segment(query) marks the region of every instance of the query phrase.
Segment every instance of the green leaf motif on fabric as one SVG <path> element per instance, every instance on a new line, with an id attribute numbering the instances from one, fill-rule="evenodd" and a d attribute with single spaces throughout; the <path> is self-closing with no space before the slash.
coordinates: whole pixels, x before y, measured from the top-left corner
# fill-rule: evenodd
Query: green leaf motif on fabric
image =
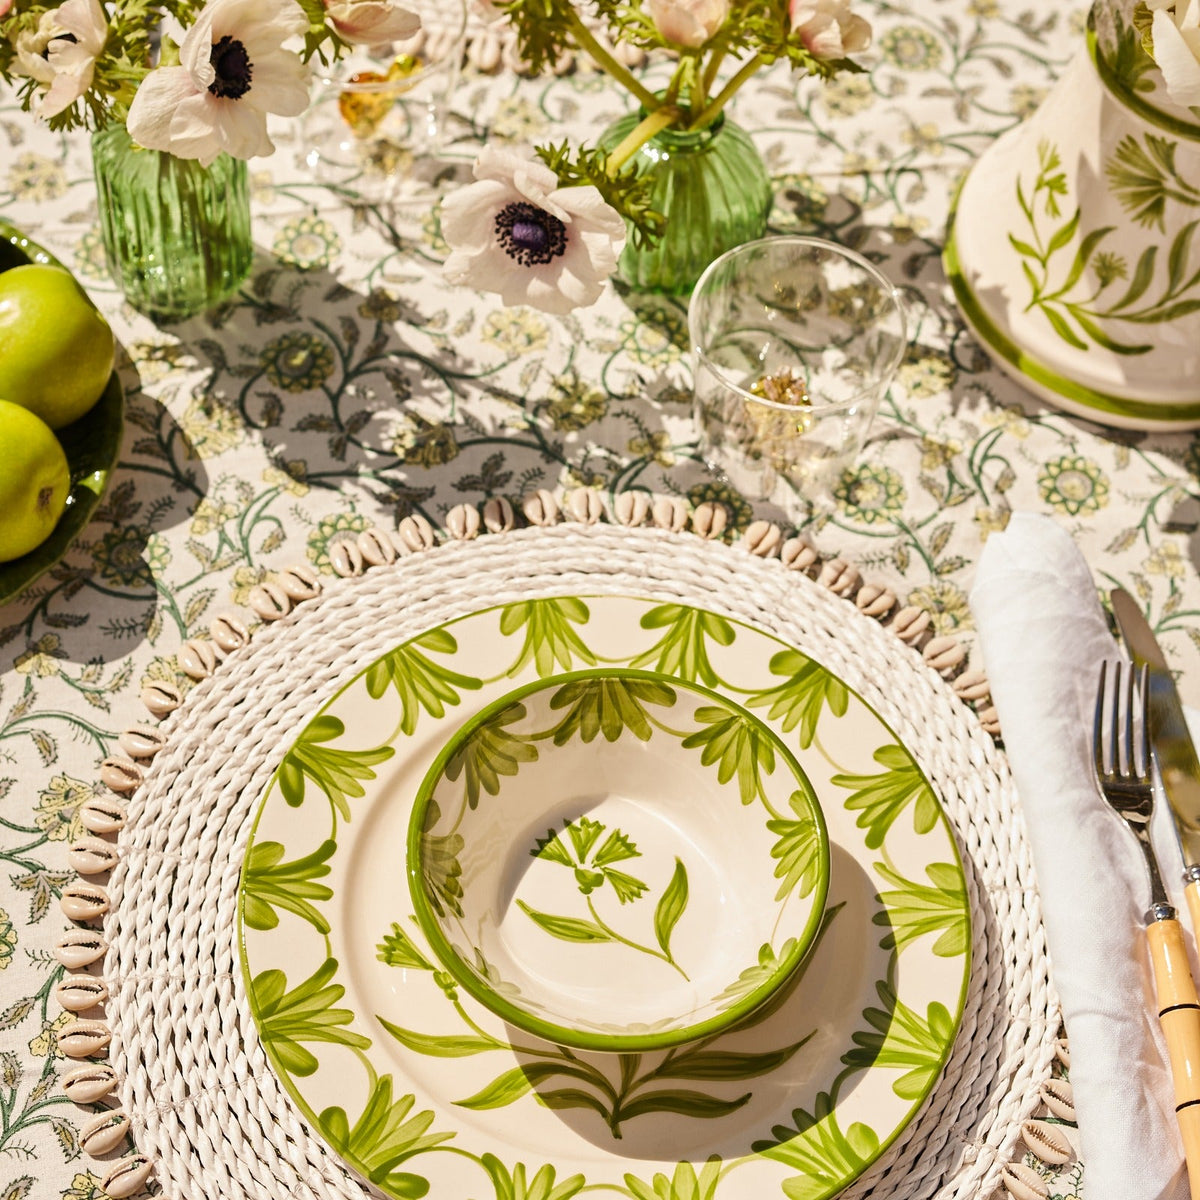
<path id="1" fill-rule="evenodd" d="M 702 727 L 684 738 L 682 746 L 687 749 L 702 748 L 701 763 L 706 766 L 717 764 L 718 780 L 723 786 L 736 776 L 742 803 L 747 806 L 759 798 L 767 799 L 761 775 L 773 774 L 776 762 L 774 745 L 765 729 L 752 720 L 723 706 L 714 705 L 696 708 L 695 717 Z"/>
<path id="2" fill-rule="evenodd" d="M 429 1133 L 435 1114 L 428 1110 L 409 1115 L 415 1103 L 414 1095 L 404 1095 L 393 1102 L 393 1080 L 389 1074 L 377 1080 L 362 1113 L 351 1128 L 346 1111 L 340 1107 L 325 1108 L 317 1118 L 318 1126 L 333 1150 L 364 1173 L 370 1181 L 393 1196 L 415 1200 L 428 1194 L 430 1184 L 425 1177 L 397 1170 L 405 1161 L 454 1137 L 453 1132 Z"/>
<path id="3" fill-rule="evenodd" d="M 508 731 L 506 727 L 523 719 L 526 714 L 525 705 L 515 703 L 500 710 L 475 728 L 450 758 L 445 766 L 445 776 L 453 782 L 464 776 L 464 792 L 467 805 L 475 810 L 483 791 L 493 796 L 499 794 L 501 777 L 516 776 L 522 764 L 538 760 L 538 749 L 528 737 Z"/>
<path id="4" fill-rule="evenodd" d="M 872 850 L 881 846 L 891 826 L 909 804 L 914 804 L 914 827 L 917 833 L 926 834 L 934 828 L 938 819 L 939 809 L 936 797 L 920 770 L 903 747 L 893 744 L 876 749 L 873 758 L 885 769 L 882 773 L 867 775 L 840 773 L 831 776 L 833 785 L 851 790 L 852 794 L 845 802 L 845 807 L 852 811 L 861 810 L 856 822 L 858 827 L 867 829 L 866 844 Z"/>
<path id="5" fill-rule="evenodd" d="M 596 659 L 571 624 L 587 624 L 590 613 L 584 601 L 575 597 L 533 599 L 512 604 L 503 608 L 500 617 L 500 630 L 503 635 L 511 636 L 523 628 L 526 633 L 519 657 L 507 671 L 508 677 L 516 677 L 531 659 L 540 678 L 572 670 L 579 662 L 588 666 L 595 665 Z"/>
<path id="6" fill-rule="evenodd" d="M 387 745 L 369 749 L 353 750 L 330 747 L 324 744 L 344 735 L 346 727 L 339 718 L 322 714 L 311 721 L 283 760 L 278 773 L 279 788 L 289 806 L 298 807 L 303 803 L 306 793 L 305 778 L 310 779 L 329 800 L 335 812 L 348 822 L 352 818 L 347 798 L 359 798 L 365 794 L 361 781 L 374 779 L 376 775 L 372 768 L 394 756 L 394 747 Z"/>
<path id="7" fill-rule="evenodd" d="M 941 957 L 954 957 L 966 953 L 969 945 L 970 927 L 969 907 L 964 878 L 956 864 L 934 863 L 926 866 L 925 871 L 930 880 L 929 885 L 905 879 L 887 863 L 877 863 L 874 868 L 897 890 L 881 892 L 879 897 L 886 909 L 874 913 L 873 923 L 889 929 L 879 945 L 886 949 L 900 949 L 921 936 L 940 931 L 940 935 L 932 946 L 933 953 Z"/>
<path id="8" fill-rule="evenodd" d="M 289 992 L 284 971 L 272 969 L 260 973 L 251 980 L 249 991 L 260 1039 L 282 1070 L 301 1077 L 313 1074 L 318 1066 L 317 1058 L 300 1043 L 320 1042 L 333 1043 L 365 1050 L 372 1044 L 370 1038 L 345 1027 L 354 1021 L 354 1013 L 349 1009 L 333 1007 L 342 999 L 345 989 L 341 984 L 330 983 L 339 967 L 336 959 L 328 958 L 314 974 Z"/>
<path id="9" fill-rule="evenodd" d="M 479 1161 L 491 1180 L 495 1190 L 495 1200 L 569 1200 L 585 1187 L 586 1179 L 582 1174 L 573 1175 L 556 1184 L 556 1169 L 550 1165 L 544 1165 L 533 1174 L 532 1178 L 527 1178 L 527 1169 L 523 1163 L 517 1163 L 510 1172 L 493 1154 L 485 1153 Z"/>
<path id="10" fill-rule="evenodd" d="M 376 946 L 376 958 L 387 965 L 400 968 L 410 968 L 431 971 L 435 969 L 397 922 L 393 922 L 389 931 Z"/>
<path id="11" fill-rule="evenodd" d="M 824 1200 L 843 1188 L 877 1157 L 880 1147 L 879 1137 L 871 1127 L 859 1122 L 853 1124 L 843 1133 L 838 1124 L 831 1096 L 823 1091 L 817 1095 L 812 1114 L 800 1108 L 792 1111 L 792 1126 L 780 1125 L 772 1127 L 772 1140 L 754 1141 L 752 1150 L 797 1169 L 801 1174 L 785 1181 L 781 1187 L 789 1200 Z"/>
<path id="12" fill-rule="evenodd" d="M 615 743 L 627 728 L 640 741 L 648 741 L 653 733 L 652 721 L 647 712 L 647 706 L 670 706 L 676 703 L 676 691 L 665 683 L 649 679 L 597 676 L 573 680 L 556 691 L 550 701 L 551 710 L 566 712 L 551 734 L 554 745 L 561 747 L 577 736 L 585 743 L 591 743 L 601 733 L 609 743 Z"/>
<path id="13" fill-rule="evenodd" d="M 780 721 L 783 731 L 789 733 L 799 725 L 798 741 L 801 749 L 808 749 L 813 741 L 820 718 L 826 707 L 837 717 L 843 717 L 848 710 L 849 691 L 843 682 L 819 664 L 793 649 L 775 653 L 768 664 L 772 674 L 785 677 L 785 682 L 775 687 L 752 694 L 744 701 L 748 707 L 768 707 L 771 721 Z"/>
<path id="14" fill-rule="evenodd" d="M 652 669 L 688 682 L 701 682 L 710 687 L 717 687 L 721 681 L 710 663 L 707 646 L 709 640 L 723 646 L 732 645 L 736 633 L 731 622 L 715 614 L 677 604 L 668 604 L 653 608 L 642 616 L 640 624 L 645 629 L 666 629 L 664 636 L 650 649 L 632 660 L 631 667 Z"/>
<path id="15" fill-rule="evenodd" d="M 436 663 L 419 651 L 424 650 L 444 654 L 455 654 L 458 648 L 456 640 L 446 629 L 436 629 L 423 634 L 379 659 L 367 671 L 365 681 L 368 692 L 373 699 L 379 699 L 391 685 L 395 688 L 401 700 L 402 712 L 401 729 L 406 736 L 411 736 L 416 729 L 422 708 L 435 719 L 442 719 L 448 706 L 460 704 L 460 692 L 478 690 L 483 685 L 480 679 L 458 673 Z"/>
<path id="16" fill-rule="evenodd" d="M 274 929 L 280 923 L 276 908 L 290 911 L 313 926 L 322 935 L 329 933 L 330 925 L 326 918 L 310 901 L 328 901 L 333 895 L 332 889 L 315 881 L 331 873 L 328 861 L 337 849 L 334 840 L 326 840 L 312 853 L 298 860 L 281 862 L 285 848 L 280 842 L 266 841 L 253 844 L 245 859 L 242 876 L 243 919 L 250 928 L 262 931 Z"/>
<path id="17" fill-rule="evenodd" d="M 770 856 L 778 861 L 773 875 L 783 880 L 774 898 L 782 899 L 793 890 L 799 897 L 806 897 L 813 891 L 821 875 L 821 831 L 813 814 L 813 802 L 803 791 L 795 790 L 789 798 L 789 804 L 796 816 L 795 820 L 780 818 L 767 821 L 767 829 L 779 839 L 772 848 Z"/>
<path id="18" fill-rule="evenodd" d="M 624 1178 L 625 1186 L 635 1200 L 714 1200 L 720 1177 L 721 1159 L 715 1155 L 708 1158 L 698 1174 L 694 1165 L 689 1162 L 679 1162 L 670 1178 L 662 1173 L 656 1173 L 648 1184 L 628 1172 Z"/>

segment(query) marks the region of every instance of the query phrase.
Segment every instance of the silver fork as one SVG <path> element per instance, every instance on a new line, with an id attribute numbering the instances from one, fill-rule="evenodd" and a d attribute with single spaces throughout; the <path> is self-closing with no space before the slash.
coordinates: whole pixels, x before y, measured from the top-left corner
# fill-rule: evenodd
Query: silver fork
<path id="1" fill-rule="evenodd" d="M 1144 916 L 1154 972 L 1159 1018 L 1168 1047 L 1177 1114 L 1185 1151 L 1192 1200 L 1200 1200 L 1200 1007 L 1176 910 L 1169 904 L 1151 839 L 1149 827 L 1154 805 L 1147 712 L 1148 676 L 1146 667 L 1127 669 L 1123 687 L 1121 662 L 1102 663 L 1095 710 L 1094 741 L 1095 773 L 1104 797 L 1132 831 L 1142 849 L 1150 877 L 1152 906 Z M 1135 693 L 1140 699 L 1140 719 L 1135 719 Z"/>

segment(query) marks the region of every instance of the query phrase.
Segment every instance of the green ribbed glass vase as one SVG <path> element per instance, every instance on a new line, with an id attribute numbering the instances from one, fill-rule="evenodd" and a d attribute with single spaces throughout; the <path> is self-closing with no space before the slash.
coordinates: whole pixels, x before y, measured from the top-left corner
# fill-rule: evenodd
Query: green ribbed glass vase
<path id="1" fill-rule="evenodd" d="M 93 166 L 98 192 L 101 233 L 110 273 L 133 307 L 158 320 L 177 320 L 201 313 L 231 296 L 248 275 L 253 261 L 247 163 L 223 154 L 206 168 L 198 162 L 135 146 L 123 125 L 111 125 L 92 135 Z"/>
<path id="2" fill-rule="evenodd" d="M 726 250 L 764 236 L 774 195 L 763 160 L 746 131 L 721 113 L 705 129 L 689 132 L 667 129 L 643 145 L 631 160 L 641 174 L 654 174 L 653 207 L 667 217 L 666 233 L 654 246 L 636 247 L 631 233 L 619 263 L 618 275 L 636 291 L 687 295 L 707 265 Z M 633 112 L 620 119 L 600 135 L 600 146 L 612 151 L 637 125 L 645 112 Z"/>

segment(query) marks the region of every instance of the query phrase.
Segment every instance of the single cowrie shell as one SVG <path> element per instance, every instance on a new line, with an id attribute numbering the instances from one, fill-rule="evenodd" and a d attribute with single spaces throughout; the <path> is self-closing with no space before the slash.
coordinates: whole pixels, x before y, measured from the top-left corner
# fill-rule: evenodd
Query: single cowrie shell
<path id="1" fill-rule="evenodd" d="M 896 596 L 890 589 L 882 585 L 874 583 L 866 583 L 859 590 L 855 597 L 855 603 L 859 610 L 869 617 L 879 619 L 887 615 L 896 604 Z"/>
<path id="2" fill-rule="evenodd" d="M 68 919 L 81 922 L 92 920 L 101 916 L 109 910 L 109 898 L 107 892 L 96 884 L 78 882 L 63 889 L 60 900 L 60 908 Z"/>
<path id="3" fill-rule="evenodd" d="M 652 519 L 655 526 L 659 528 L 678 533 L 685 529 L 688 521 L 688 511 L 686 503 L 680 497 L 660 496 L 655 499 L 652 508 Z"/>
<path id="4" fill-rule="evenodd" d="M 522 511 L 531 525 L 542 526 L 550 526 L 557 522 L 559 515 L 559 505 L 552 493 L 545 489 L 539 489 L 526 495 L 522 501 Z"/>
<path id="5" fill-rule="evenodd" d="M 110 1109 L 97 1115 L 83 1125 L 80 1131 L 80 1144 L 85 1152 L 94 1157 L 108 1153 L 117 1147 L 127 1136 L 130 1128 L 129 1118 L 122 1109 Z"/>
<path id="6" fill-rule="evenodd" d="M 56 1000 L 63 1009 L 72 1012 L 82 1012 L 104 1003 L 108 998 L 108 990 L 103 980 L 89 975 L 76 975 L 63 978 L 56 987 L 55 992 Z"/>
<path id="7" fill-rule="evenodd" d="M 446 515 L 446 527 L 453 539 L 460 541 L 469 541 L 478 536 L 481 526 L 481 519 L 478 509 L 473 505 L 463 503 L 453 507 Z"/>
<path id="8" fill-rule="evenodd" d="M 104 1177 L 101 1185 L 104 1192 L 113 1200 L 126 1200 L 143 1189 L 152 1171 L 152 1161 L 143 1154 L 133 1153 L 121 1158 Z"/>
<path id="9" fill-rule="evenodd" d="M 977 715 L 983 728 L 991 737 L 998 738 L 1002 735 L 998 713 L 994 705 L 990 705 L 978 711 Z"/>
<path id="10" fill-rule="evenodd" d="M 177 654 L 177 662 L 184 673 L 194 680 L 200 681 L 212 674 L 217 664 L 216 653 L 211 642 L 206 639 L 190 639 L 184 643 Z"/>
<path id="11" fill-rule="evenodd" d="M 782 532 L 778 526 L 765 520 L 756 520 L 750 524 L 743 537 L 743 546 L 751 555 L 763 558 L 770 558 L 777 554 L 783 544 Z"/>
<path id="12" fill-rule="evenodd" d="M 100 776 L 103 783 L 113 791 L 122 794 L 131 792 L 144 781 L 144 770 L 133 761 L 113 756 L 103 759 L 100 768 Z"/>
<path id="13" fill-rule="evenodd" d="M 248 628 L 236 615 L 226 613 L 215 616 L 209 626 L 210 636 L 220 650 L 226 654 L 231 654 L 249 644 L 250 636 Z"/>
<path id="14" fill-rule="evenodd" d="M 915 606 L 907 606 L 896 613 L 888 624 L 888 628 L 902 640 L 911 645 L 920 640 L 928 629 L 931 619 L 928 612 Z"/>
<path id="15" fill-rule="evenodd" d="M 413 513 L 399 521 L 397 532 L 402 545 L 408 550 L 415 553 L 430 549 L 434 544 L 435 539 L 432 527 L 427 519 L 421 513 Z"/>
<path id="16" fill-rule="evenodd" d="M 1062 1127 L 1042 1120 L 1026 1120 L 1020 1127 L 1021 1137 L 1028 1149 L 1044 1162 L 1053 1165 L 1062 1165 L 1070 1161 L 1074 1155 L 1073 1148 Z"/>
<path id="17" fill-rule="evenodd" d="M 178 708 L 182 701 L 182 694 L 177 686 L 169 682 L 155 680 L 146 684 L 141 691 L 140 698 L 143 704 L 153 716 L 161 718 Z"/>
<path id="18" fill-rule="evenodd" d="M 62 1082 L 63 1091 L 72 1102 L 82 1105 L 95 1103 L 102 1099 L 114 1089 L 116 1082 L 116 1074 L 112 1067 L 104 1063 L 97 1063 L 83 1066 L 73 1070 L 63 1077 Z"/>
<path id="19" fill-rule="evenodd" d="M 818 576 L 818 582 L 838 596 L 848 597 L 855 591 L 861 582 L 861 574 L 854 565 L 841 558 L 834 558 L 825 563 Z"/>
<path id="20" fill-rule="evenodd" d="M 1057 1078 L 1052 1078 L 1043 1083 L 1040 1092 L 1042 1101 L 1050 1112 L 1061 1119 L 1073 1122 L 1077 1119 L 1073 1101 L 1073 1089 L 1068 1080 Z"/>
<path id="21" fill-rule="evenodd" d="M 600 497 L 594 489 L 580 486 L 573 489 L 566 495 L 566 510 L 571 520 L 590 526 L 597 523 L 603 518 L 603 504 Z"/>
<path id="22" fill-rule="evenodd" d="M 321 582 L 315 569 L 306 563 L 298 563 L 284 569 L 277 578 L 276 582 L 293 603 L 298 603 L 315 598 L 321 592 Z"/>
<path id="23" fill-rule="evenodd" d="M 1017 1200 L 1046 1200 L 1049 1194 L 1047 1185 L 1036 1171 L 1024 1164 L 1015 1162 L 1003 1165 L 1001 1172 L 1001 1179 L 1009 1193 Z"/>
<path id="24" fill-rule="evenodd" d="M 68 850 L 68 863 L 79 875 L 92 875 L 110 871 L 117 863 L 119 856 L 115 847 L 109 842 L 97 837 L 84 837 L 73 843 Z"/>
<path id="25" fill-rule="evenodd" d="M 819 562 L 819 556 L 816 550 L 808 540 L 800 536 L 794 536 L 786 541 L 781 548 L 780 557 L 785 566 L 792 570 L 807 573 L 811 573 L 813 569 Z"/>
<path id="26" fill-rule="evenodd" d="M 728 513 L 725 506 L 713 501 L 705 501 L 697 505 L 691 516 L 691 523 L 693 531 L 702 538 L 709 540 L 717 539 L 722 536 L 728 523 Z"/>
<path id="27" fill-rule="evenodd" d="M 335 573 L 344 578 L 362 575 L 364 568 L 364 556 L 356 541 L 343 538 L 329 546 L 328 553 L 331 565 Z"/>
<path id="28" fill-rule="evenodd" d="M 108 1046 L 111 1041 L 111 1031 L 104 1022 L 93 1020 L 75 1020 L 64 1026 L 57 1034 L 57 1045 L 61 1052 L 69 1058 L 82 1058 L 101 1054 Z"/>
<path id="29" fill-rule="evenodd" d="M 985 673 L 980 669 L 976 668 L 964 672 L 954 679 L 952 686 L 955 692 L 961 699 L 971 702 L 985 699 L 990 694 L 990 687 Z"/>
<path id="30" fill-rule="evenodd" d="M 365 563 L 372 567 L 389 566 L 396 561 L 397 551 L 389 534 L 374 525 L 358 535 L 356 542 Z"/>
<path id="31" fill-rule="evenodd" d="M 644 524 L 650 512 L 650 498 L 646 493 L 638 491 L 626 491 L 618 494 L 614 501 L 614 511 L 618 523 L 627 527 L 636 527 Z"/>
<path id="32" fill-rule="evenodd" d="M 965 661 L 967 653 L 965 646 L 956 637 L 949 635 L 931 638 L 922 651 L 923 657 L 928 665 L 939 672 L 948 672 L 959 666 Z"/>
<path id="33" fill-rule="evenodd" d="M 510 531 L 515 525 L 515 514 L 511 503 L 506 497 L 489 497 L 485 503 L 483 509 L 483 523 L 486 530 L 491 533 L 501 533 Z"/>
<path id="34" fill-rule="evenodd" d="M 501 53 L 501 40 L 493 31 L 485 29 L 481 35 L 471 39 L 467 48 L 467 59 L 480 73 L 491 74 L 499 68 Z"/>
<path id="35" fill-rule="evenodd" d="M 85 802 L 78 810 L 80 820 L 85 829 L 94 834 L 114 834 L 125 826 L 126 816 L 124 805 L 108 797 L 96 796 Z"/>
<path id="36" fill-rule="evenodd" d="M 1065 1069 L 1070 1070 L 1070 1052 L 1068 1039 L 1064 1037 L 1060 1037 L 1056 1039 L 1054 1046 L 1054 1053 L 1056 1058 Z"/>
<path id="37" fill-rule="evenodd" d="M 69 970 L 77 970 L 99 960 L 108 949 L 108 942 L 97 932 L 87 928 L 74 928 L 64 933 L 55 943 L 55 956 Z"/>
<path id="38" fill-rule="evenodd" d="M 247 599 L 248 606 L 263 621 L 270 622 L 278 620 L 288 615 L 292 606 L 291 600 L 275 581 L 265 581 L 251 589 Z"/>
<path id="39" fill-rule="evenodd" d="M 132 759 L 151 758 L 166 746 L 168 738 L 158 729 L 150 726 L 138 725 L 124 731 L 118 738 L 119 747 Z"/>

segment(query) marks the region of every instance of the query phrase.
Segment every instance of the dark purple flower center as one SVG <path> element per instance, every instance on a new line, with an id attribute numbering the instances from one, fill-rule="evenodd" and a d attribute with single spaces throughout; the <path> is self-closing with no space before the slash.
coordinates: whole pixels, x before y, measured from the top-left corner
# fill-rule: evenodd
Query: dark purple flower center
<path id="1" fill-rule="evenodd" d="M 498 241 L 509 257 L 523 266 L 544 265 L 565 253 L 567 243 L 566 228 L 562 221 L 545 210 L 527 202 L 512 202 L 499 211 L 495 218 L 495 228 Z"/>
<path id="2" fill-rule="evenodd" d="M 210 60 L 215 72 L 215 78 L 208 88 L 209 92 L 221 98 L 239 99 L 251 89 L 252 65 L 242 42 L 226 35 L 212 46 Z"/>

